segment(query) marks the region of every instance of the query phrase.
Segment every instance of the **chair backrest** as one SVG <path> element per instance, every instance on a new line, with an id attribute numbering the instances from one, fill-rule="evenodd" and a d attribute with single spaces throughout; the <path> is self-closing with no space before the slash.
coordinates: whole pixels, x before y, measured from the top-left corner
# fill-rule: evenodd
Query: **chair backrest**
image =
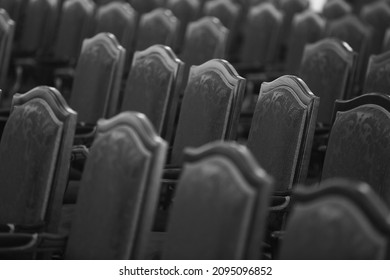
<path id="1" fill-rule="evenodd" d="M 367 71 L 365 79 L 365 83 L 363 93 L 379 93 L 390 94 L 390 78 L 389 80 L 390 72 L 390 49 L 389 51 L 376 55 L 371 55 L 369 61 L 367 68 Z"/>
<path id="2" fill-rule="evenodd" d="M 281 245 L 280 258 L 285 259 L 318 260 L 389 259 L 389 238 L 390 234 L 389 217 L 390 212 L 376 194 L 371 190 L 370 186 L 364 183 L 348 181 L 340 179 L 334 179 L 323 182 L 319 188 L 305 188 L 297 189 L 293 195 L 293 204 Z"/>
<path id="3" fill-rule="evenodd" d="M 247 145 L 259 163 L 275 180 L 275 189 L 281 191 L 289 189 L 296 183 L 304 183 L 307 172 L 314 133 L 319 103 L 319 98 L 313 94 L 302 80 L 294 76 L 283 76 L 269 83 L 262 83 L 249 134 Z"/>
<path id="4" fill-rule="evenodd" d="M 144 258 L 146 246 L 149 240 L 159 195 L 159 185 L 165 160 L 167 144 L 156 133 L 151 124 L 143 114 L 132 112 L 124 112 L 108 120 L 99 120 L 97 134 L 89 154 L 84 171 L 75 212 L 75 216 L 69 236 L 65 257 L 69 259 L 126 259 L 133 258 L 140 259 Z"/>
<path id="5" fill-rule="evenodd" d="M 47 55 L 55 37 L 56 30 L 55 29 L 57 22 L 59 7 L 59 0 L 27 0 L 27 1 L 24 13 L 23 24 L 17 46 L 19 53 L 37 55 Z"/>
<path id="6" fill-rule="evenodd" d="M 240 5 L 232 0 L 212 0 L 214 1 L 209 1 L 204 5 L 203 9 L 203 13 L 205 16 L 209 16 L 218 18 L 221 22 L 229 31 L 229 33 L 226 52 L 230 55 L 235 55 L 231 53 L 234 51 L 234 47 L 239 39 L 237 38 L 240 25 L 241 15 L 241 9 Z"/>
<path id="7" fill-rule="evenodd" d="M 95 6 L 94 2 L 82 0 L 74 0 L 70 1 L 65 1 L 62 7 L 56 42 L 54 50 L 54 56 L 57 60 L 67 62 L 71 64 L 75 64 L 79 55 L 81 49 L 82 41 L 90 35 L 92 31 Z"/>
<path id="8" fill-rule="evenodd" d="M 11 19 L 18 22 L 21 15 L 23 3 L 26 0 L 1 0 L 0 3 L 0 8 L 1 8 L 5 9 L 11 18 Z"/>
<path id="9" fill-rule="evenodd" d="M 139 51 L 135 52 L 130 72 L 127 78 L 126 86 L 123 95 L 123 100 L 121 106 L 121 111 L 135 111 L 140 112 L 146 115 L 156 129 L 157 133 L 169 142 L 171 136 L 180 95 L 179 88 L 183 73 L 183 62 L 177 58 L 173 51 L 169 47 L 161 45 L 154 45 L 143 51 Z"/>
<path id="10" fill-rule="evenodd" d="M 189 24 L 187 30 L 184 44 L 181 56 L 181 58 L 185 63 L 188 68 L 192 65 L 199 65 L 211 59 L 218 58 L 224 58 L 225 56 L 228 35 L 229 31 L 223 26 L 219 19 L 212 17 L 204 17 Z"/>
<path id="11" fill-rule="evenodd" d="M 240 5 L 232 0 L 214 0 L 206 2 L 203 8 L 203 14 L 206 16 L 214 17 L 218 18 L 225 27 L 231 31 L 238 28 L 237 23 L 240 10 Z"/>
<path id="12" fill-rule="evenodd" d="M 384 1 L 378 1 L 367 5 L 363 7 L 360 13 L 360 17 L 366 22 L 371 25 L 373 29 L 373 33 L 371 45 L 371 53 L 380 53 L 382 49 L 384 35 L 386 30 L 390 25 L 390 8 L 388 4 Z"/>
<path id="13" fill-rule="evenodd" d="M 77 116 L 75 112 L 69 108 L 59 92 L 53 88 L 41 86 L 33 89 L 27 93 L 14 95 L 11 112 L 3 133 L 0 146 L 0 176 L 1 180 L 0 195 L 0 223 L 31 224 L 45 223 L 47 231 L 57 231 L 65 189 L 68 177 L 68 171 Z"/>
<path id="14" fill-rule="evenodd" d="M 349 95 L 352 85 L 355 68 L 355 54 L 348 44 L 334 38 L 325 38 L 315 43 L 309 44 L 305 47 L 302 59 L 299 73 L 299 77 L 302 78 L 314 94 L 321 99 L 318 115 L 318 121 L 326 124 L 330 124 L 332 116 L 334 101 L 337 99 L 344 99 L 344 97 Z"/>
<path id="15" fill-rule="evenodd" d="M 196 147 L 217 140 L 235 139 L 236 130 L 237 126 L 244 92 L 245 86 L 245 79 L 239 76 L 234 68 L 226 60 L 214 59 L 198 66 L 192 66 L 190 70 L 188 82 L 186 86 L 182 102 L 172 150 L 171 161 L 172 164 L 181 164 L 183 155 L 183 151 L 185 147 Z"/>
<path id="16" fill-rule="evenodd" d="M 164 1 L 166 0 L 128 0 L 132 7 L 140 14 L 148 13 L 149 12 L 159 7 L 161 7 L 164 5 Z"/>
<path id="17" fill-rule="evenodd" d="M 283 22 L 281 30 L 281 37 L 282 41 L 286 44 L 289 40 L 290 36 L 290 30 L 292 21 L 294 17 L 294 15 L 298 14 L 308 9 L 309 7 L 309 0 L 278 0 L 278 5 L 280 10 L 283 14 Z"/>
<path id="18" fill-rule="evenodd" d="M 176 40 L 176 44 L 174 50 L 179 53 L 183 46 L 185 34 L 189 23 L 196 20 L 200 14 L 201 0 L 167 0 L 166 7 L 171 10 L 180 22 L 179 27 L 178 35 Z"/>
<path id="19" fill-rule="evenodd" d="M 390 151 L 387 146 L 390 141 L 390 97 L 386 95 L 376 94 L 366 94 L 347 101 L 337 101 L 335 105 L 334 118 L 334 122 L 330 134 L 326 152 L 322 175 L 322 180 L 334 177 L 342 177 L 367 182 L 381 197 L 390 207 Z"/>
<path id="20" fill-rule="evenodd" d="M 355 82 L 359 90 L 363 86 L 364 76 L 366 69 L 369 54 L 371 50 L 371 42 L 373 35 L 373 29 L 368 26 L 361 21 L 357 16 L 351 14 L 330 22 L 327 29 L 327 36 L 334 37 L 346 42 L 351 46 L 354 51 L 358 53 L 356 70 L 355 77 Z"/>
<path id="21" fill-rule="evenodd" d="M 180 22 L 178 20 L 171 11 L 163 8 L 159 8 L 147 13 L 142 15 L 141 19 L 140 19 L 138 35 L 136 47 L 137 50 L 143 50 L 153 45 L 158 44 L 164 45 L 172 47 L 175 45 L 175 42 L 178 35 L 179 27 Z"/>
<path id="22" fill-rule="evenodd" d="M 335 0 L 331 1 L 326 1 L 326 2 L 323 7 L 322 11 L 322 15 L 328 20 L 334 20 L 343 17 L 348 14 L 352 14 L 352 7 L 350 4 L 343 0 Z"/>
<path id="23" fill-rule="evenodd" d="M 15 29 L 15 33 L 14 40 L 16 41 L 19 37 L 22 26 L 23 16 L 23 11 L 25 0 L 1 0 L 0 3 L 0 8 L 2 8 L 7 11 L 7 12 L 10 17 L 15 23 L 16 24 Z"/>
<path id="24" fill-rule="evenodd" d="M 294 74 L 294 75 L 298 73 L 305 45 L 316 42 L 323 38 L 326 24 L 325 20 L 317 13 L 311 10 L 306 10 L 305 12 L 295 15 L 295 16 L 292 22 L 290 37 L 287 48 L 286 59 L 286 72 L 289 74 Z"/>
<path id="25" fill-rule="evenodd" d="M 163 249 L 163 259 L 260 259 L 263 235 L 266 224 L 266 220 L 272 184 L 270 178 L 254 159 L 245 147 L 237 144 L 225 142 L 215 142 L 197 149 L 190 149 L 186 150 L 185 164 L 177 187 L 174 203 L 172 207 L 167 230 L 167 237 Z"/>
<path id="26" fill-rule="evenodd" d="M 283 21 L 283 14 L 279 11 L 276 8 L 272 3 L 263 3 L 251 8 L 248 13 L 243 34 L 243 40 L 240 55 L 240 62 L 244 64 L 256 67 L 260 67 L 265 65 L 274 61 L 280 47 L 280 34 Z"/>
<path id="27" fill-rule="evenodd" d="M 136 11 L 127 3 L 113 1 L 104 5 L 99 7 L 96 12 L 95 19 L 96 23 L 95 32 L 97 34 L 103 32 L 111 33 L 116 37 L 118 41 L 125 49 L 128 56 L 132 55 L 135 45 L 136 36 L 136 32 L 138 25 L 138 15 Z"/>
<path id="28" fill-rule="evenodd" d="M 386 52 L 386 51 L 390 50 L 390 27 L 388 27 L 385 32 L 383 42 L 382 48 L 382 52 Z"/>
<path id="29" fill-rule="evenodd" d="M 125 51 L 112 34 L 108 33 L 99 33 L 93 37 L 84 40 L 76 68 L 70 102 L 71 107 L 78 112 L 79 122 L 89 123 L 94 124 L 99 118 L 113 115 L 117 111 L 120 85 L 122 77 L 125 55 Z"/>
<path id="30" fill-rule="evenodd" d="M 15 27 L 15 22 L 10 18 L 8 14 L 4 9 L 0 9 L 0 87 L 4 89 L 6 86 L 7 77 L 8 73 L 8 69 L 11 56 L 13 42 Z"/>

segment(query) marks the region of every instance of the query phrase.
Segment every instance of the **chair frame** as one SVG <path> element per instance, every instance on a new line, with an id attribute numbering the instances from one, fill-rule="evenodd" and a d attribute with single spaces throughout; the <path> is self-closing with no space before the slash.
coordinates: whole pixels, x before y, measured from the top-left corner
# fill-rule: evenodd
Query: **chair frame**
<path id="1" fill-rule="evenodd" d="M 307 175 L 315 129 L 319 103 L 320 102 L 319 97 L 315 96 L 301 79 L 295 76 L 287 75 L 279 78 L 271 82 L 264 82 L 261 87 L 252 123 L 247 146 L 254 150 L 257 144 L 251 142 L 252 137 L 257 133 L 267 133 L 267 131 L 262 131 L 256 132 L 256 116 L 261 113 L 262 98 L 279 93 L 278 89 L 286 89 L 290 94 L 290 98 L 296 101 L 300 108 L 305 110 L 301 124 L 301 132 L 298 137 L 301 139 L 297 141 L 298 146 L 295 149 L 295 156 L 291 165 L 292 168 L 289 181 L 286 186 L 282 186 L 282 188 L 275 191 L 275 194 L 280 195 L 289 195 L 293 186 L 298 183 L 304 183 L 306 179 Z"/>
<path id="2" fill-rule="evenodd" d="M 107 33 L 99 33 L 93 37 L 84 40 L 79 60 L 83 57 L 88 57 L 92 53 L 99 49 L 108 54 L 115 62 L 113 63 L 111 75 L 109 83 L 108 91 L 105 95 L 103 104 L 98 104 L 103 108 L 95 108 L 91 107 L 85 112 L 82 111 L 78 112 L 79 116 L 79 122 L 86 123 L 95 123 L 98 118 L 113 116 L 117 111 L 120 87 L 125 59 L 125 49 L 119 44 L 114 35 Z M 77 81 L 77 77 L 75 77 L 71 98 L 70 101 L 72 107 L 80 107 L 72 105 L 79 100 L 74 100 L 75 96 L 74 89 Z M 89 98 L 93 98 L 92 93 L 87 93 Z M 76 69 L 76 75 L 79 66 L 77 64 Z M 81 97 L 75 97 L 79 99 Z"/>
<path id="3" fill-rule="evenodd" d="M 44 86 L 39 86 L 24 94 L 15 94 L 12 101 L 11 114 L 15 108 L 37 99 L 41 100 L 47 104 L 51 108 L 51 112 L 57 119 L 63 123 L 62 132 L 59 147 L 57 159 L 55 163 L 54 173 L 51 186 L 49 186 L 50 192 L 48 199 L 42 207 L 44 208 L 42 214 L 46 223 L 45 227 L 48 232 L 56 232 L 58 228 L 61 214 L 61 208 L 65 191 L 67 184 L 72 145 L 75 131 L 77 115 L 72 109 L 70 109 L 61 95 L 56 89 Z"/>
<path id="4" fill-rule="evenodd" d="M 361 214 L 365 216 L 366 221 L 371 224 L 373 228 L 387 240 L 387 245 L 385 249 L 385 253 L 382 257 L 387 260 L 390 256 L 390 231 L 389 216 L 390 212 L 377 195 L 372 190 L 370 186 L 365 183 L 349 181 L 335 178 L 337 179 L 330 179 L 322 183 L 319 188 L 306 188 L 300 187 L 295 189 L 293 198 L 294 208 L 298 203 L 300 207 L 304 207 L 307 205 L 315 205 L 316 202 L 322 199 L 336 199 L 351 203 L 355 208 L 359 208 Z M 292 217 L 294 214 L 294 210 L 293 208 L 291 215 Z M 289 228 L 287 224 L 286 235 Z"/>
<path id="5" fill-rule="evenodd" d="M 248 185 L 247 186 L 253 188 L 256 194 L 253 195 L 255 205 L 250 216 L 249 228 L 246 235 L 242 241 L 244 244 L 241 246 L 242 252 L 236 252 L 234 256 L 225 256 L 230 259 L 236 258 L 241 259 L 259 259 L 261 252 L 261 245 L 266 219 L 269 200 L 269 196 L 272 191 L 272 180 L 263 169 L 261 169 L 249 151 L 243 146 L 230 142 L 214 142 L 197 148 L 190 148 L 186 149 L 184 158 L 185 162 L 183 174 L 180 180 L 184 180 L 187 173 L 186 169 L 192 166 L 200 165 L 200 162 L 218 158 L 225 161 L 223 165 L 227 165 L 229 169 L 235 169 L 244 177 L 242 177 Z M 171 254 L 169 249 L 176 240 L 175 235 L 169 236 L 173 227 L 172 224 L 168 226 L 167 235 L 167 241 L 163 251 L 163 258 L 176 258 L 176 256 Z M 187 185 L 181 185 L 179 180 L 177 199 L 180 199 L 180 193 L 186 191 Z M 237 188 L 243 191 L 246 187 L 237 185 Z M 175 217 L 175 211 L 171 216 L 172 221 Z M 192 258 L 190 254 L 186 256 Z"/>
<path id="6" fill-rule="evenodd" d="M 170 72 L 171 77 L 170 84 L 166 93 L 166 100 L 160 125 L 155 125 L 156 131 L 165 138 L 169 144 L 173 136 L 174 125 L 176 113 L 178 109 L 180 93 L 179 91 L 183 77 L 184 63 L 179 59 L 176 56 L 170 47 L 159 45 L 154 45 L 142 51 L 136 51 L 134 55 L 130 72 L 128 76 L 122 103 L 121 107 L 121 111 L 127 110 L 126 107 L 127 102 L 126 97 L 130 94 L 127 90 L 132 73 L 137 70 L 137 64 L 148 59 L 158 59 L 163 67 Z"/>

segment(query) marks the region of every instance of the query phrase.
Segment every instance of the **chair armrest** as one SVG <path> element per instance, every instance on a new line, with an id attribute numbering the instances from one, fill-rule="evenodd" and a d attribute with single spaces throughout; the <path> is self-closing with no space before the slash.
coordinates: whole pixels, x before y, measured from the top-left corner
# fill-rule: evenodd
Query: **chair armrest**
<path id="1" fill-rule="evenodd" d="M 291 197 L 289 196 L 272 196 L 271 199 L 271 205 L 269 210 L 272 212 L 287 212 L 290 205 Z"/>
<path id="2" fill-rule="evenodd" d="M 168 165 L 164 168 L 163 173 L 163 181 L 177 181 L 181 173 L 181 169 L 182 170 L 179 166 L 172 166 Z"/>
<path id="3" fill-rule="evenodd" d="M 71 161 L 72 167 L 76 168 L 77 170 L 82 171 L 86 160 L 88 157 L 89 153 L 89 149 L 84 145 L 76 145 L 72 147 L 71 157 Z"/>
<path id="4" fill-rule="evenodd" d="M 64 79 L 68 78 L 69 79 L 73 79 L 75 73 L 75 69 L 72 67 L 63 67 L 56 69 L 54 72 L 54 76 L 60 78 Z"/>
<path id="5" fill-rule="evenodd" d="M 95 125 L 87 124 L 78 124 L 76 128 L 76 130 L 74 140 L 74 144 L 77 145 L 84 145 L 88 147 L 90 147 L 91 146 L 95 136 L 96 132 L 96 127 Z"/>
<path id="6" fill-rule="evenodd" d="M 67 240 L 67 236 L 61 235 L 52 234 L 44 233 L 39 234 L 37 233 L 30 234 L 26 233 L 0 233 L 0 258 L 5 259 L 30 259 L 37 258 L 39 253 L 44 253 L 46 257 L 50 256 L 50 257 L 54 254 L 62 254 L 65 250 Z M 47 253 L 51 253 L 48 256 Z"/>
<path id="7" fill-rule="evenodd" d="M 41 232 L 45 230 L 45 223 L 43 222 L 35 224 L 0 224 L 0 233 L 32 233 Z"/>

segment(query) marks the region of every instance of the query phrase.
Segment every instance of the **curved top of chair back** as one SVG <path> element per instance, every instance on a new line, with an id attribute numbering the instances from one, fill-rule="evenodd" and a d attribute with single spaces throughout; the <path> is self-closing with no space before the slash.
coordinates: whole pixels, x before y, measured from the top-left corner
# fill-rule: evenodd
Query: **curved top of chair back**
<path id="1" fill-rule="evenodd" d="M 72 91 L 70 99 L 70 104 L 78 113 L 80 122 L 95 124 L 99 118 L 116 114 L 117 109 L 120 86 L 123 70 L 125 55 L 125 49 L 119 44 L 114 35 L 107 33 L 99 33 L 93 37 L 84 40 L 80 56 L 76 68 Z"/>
<path id="2" fill-rule="evenodd" d="M 145 250 L 149 240 L 159 195 L 159 186 L 167 148 L 165 141 L 158 136 L 150 123 L 143 114 L 132 112 L 125 112 L 107 120 L 99 120 L 97 134 L 89 154 L 84 171 L 74 217 L 65 256 L 69 259 L 127 259 L 132 258 L 141 259 L 145 258 Z"/>
<path id="3" fill-rule="evenodd" d="M 334 20 L 342 17 L 348 14 L 352 14 L 352 8 L 350 4 L 343 0 L 339 0 L 335 1 L 326 1 L 326 2 L 323 7 L 322 11 L 322 15 L 328 20 Z"/>
<path id="4" fill-rule="evenodd" d="M 76 63 L 76 61 L 81 49 L 82 41 L 90 35 L 92 29 L 95 6 L 94 1 L 75 0 L 70 1 L 65 1 L 62 7 L 60 20 L 57 34 L 57 38 L 54 51 L 54 55 L 56 59 L 72 63 Z"/>
<path id="5" fill-rule="evenodd" d="M 41 86 L 33 89 L 27 93 L 14 95 L 11 114 L 5 126 L 0 145 L 0 178 L 1 182 L 0 195 L 0 223 L 31 224 L 45 223 L 48 231 L 56 231 L 59 221 L 65 188 L 67 184 L 69 164 L 77 116 L 75 112 L 70 109 L 59 92 L 53 88 Z"/>
<path id="6" fill-rule="evenodd" d="M 171 10 L 178 19 L 180 23 L 179 26 L 179 31 L 178 36 L 176 41 L 176 45 L 174 49 L 178 52 L 182 49 L 186 30 L 189 23 L 197 19 L 200 14 L 201 6 L 201 0 L 167 0 L 166 7 Z"/>
<path id="7" fill-rule="evenodd" d="M 231 0 L 215 0 L 206 2 L 203 8 L 204 15 L 218 18 L 225 27 L 231 31 L 238 28 L 238 22 L 240 11 L 240 5 Z"/>
<path id="8" fill-rule="evenodd" d="M 278 5 L 280 10 L 283 14 L 283 22 L 281 32 L 281 36 L 283 41 L 287 43 L 290 38 L 290 30 L 292 21 L 295 15 L 302 12 L 306 10 L 308 10 L 310 2 L 309 0 L 279 0 L 279 4 Z"/>
<path id="9" fill-rule="evenodd" d="M 165 0 L 129 0 L 129 2 L 139 14 L 142 14 L 147 13 L 159 7 L 162 7 L 164 3 Z"/>
<path id="10" fill-rule="evenodd" d="M 286 71 L 290 74 L 296 74 L 298 73 L 305 46 L 307 44 L 313 43 L 323 38 L 326 25 L 325 21 L 320 15 L 315 12 L 311 10 L 307 10 L 297 15 L 293 18 L 292 24 L 290 38 L 287 49 L 286 58 Z"/>
<path id="11" fill-rule="evenodd" d="M 159 8 L 143 15 L 140 20 L 139 27 L 137 42 L 136 47 L 137 50 L 143 50 L 151 46 L 156 44 L 160 44 L 168 46 L 173 47 L 178 34 L 180 22 L 178 20 L 171 11 L 163 8 Z"/>
<path id="12" fill-rule="evenodd" d="M 127 53 L 130 54 L 132 53 L 134 48 L 136 37 L 136 31 L 138 24 L 138 13 L 127 3 L 113 1 L 104 5 L 99 7 L 96 12 L 95 19 L 96 22 L 95 33 L 99 33 L 104 32 L 112 33 L 117 39 L 120 44 L 125 48 Z"/>
<path id="13" fill-rule="evenodd" d="M 311 146 L 313 138 L 319 102 L 319 98 L 314 95 L 302 80 L 294 76 L 283 76 L 269 83 L 264 82 L 261 87 L 252 122 L 248 139 L 248 147 L 260 164 L 269 174 L 275 178 L 275 184 L 276 190 L 280 191 L 289 189 L 296 183 L 303 183 L 306 178 L 307 171 L 310 155 Z"/>
<path id="14" fill-rule="evenodd" d="M 189 24 L 187 30 L 185 40 L 181 57 L 188 67 L 192 65 L 199 65 L 211 59 L 218 58 L 224 58 L 226 49 L 227 39 L 229 31 L 222 24 L 219 19 L 212 17 L 204 17 Z"/>
<path id="15" fill-rule="evenodd" d="M 47 43 L 49 36 L 53 35 L 55 34 L 49 34 L 49 29 L 52 31 L 51 29 L 56 21 L 55 16 L 57 13 L 58 1 L 42 0 L 43 1 L 31 0 L 27 0 L 25 11 L 25 15 L 23 21 L 23 28 L 21 28 L 21 32 L 20 37 L 18 41 L 18 49 L 21 53 L 32 54 L 39 54 Z M 52 44 L 52 40 L 50 43 Z"/>
<path id="16" fill-rule="evenodd" d="M 348 101 L 337 101 L 335 105 L 334 120 L 330 134 L 326 152 L 322 175 L 322 180 L 334 177 L 342 177 L 367 182 L 382 198 L 390 207 L 390 151 L 388 148 L 390 144 L 390 97 L 382 94 L 367 94 Z"/>
<path id="17" fill-rule="evenodd" d="M 387 29 L 390 25 L 390 8 L 388 4 L 384 1 L 377 1 L 372 3 L 365 5 L 360 12 L 360 16 L 362 19 L 373 27 L 373 35 L 371 44 L 372 50 L 371 48 L 371 53 L 380 53 L 382 49 L 384 35 Z"/>
<path id="18" fill-rule="evenodd" d="M 306 45 L 301 62 L 299 77 L 303 79 L 315 95 L 320 97 L 320 104 L 318 116 L 318 121 L 326 124 L 330 124 L 335 99 L 343 99 L 347 96 L 351 90 L 355 68 L 355 57 L 356 55 L 348 44 L 337 39 L 333 38 L 326 38 L 317 42 Z"/>
<path id="19" fill-rule="evenodd" d="M 222 142 L 214 142 L 199 148 L 186 150 L 185 163 L 178 185 L 167 231 L 167 238 L 163 251 L 163 259 L 258 259 L 261 254 L 261 243 L 266 223 L 267 211 L 272 185 L 270 177 L 259 166 L 245 147 L 234 143 Z"/>
<path id="20" fill-rule="evenodd" d="M 183 74 L 183 62 L 177 58 L 173 51 L 169 47 L 161 45 L 154 45 L 145 50 L 135 52 L 130 72 L 128 76 L 121 106 L 121 111 L 125 111 L 129 110 L 144 113 L 150 120 L 159 135 L 166 135 L 167 126 L 174 125 L 174 120 L 168 120 L 174 118 L 179 98 L 179 92 L 177 89 L 177 83 L 181 81 L 181 77 Z"/>
<path id="21" fill-rule="evenodd" d="M 243 38 L 242 47 L 240 55 L 240 62 L 256 67 L 263 66 L 270 62 L 274 62 L 277 52 L 277 50 L 280 46 L 280 34 L 283 21 L 283 14 L 271 3 L 262 3 L 250 9 L 248 13 L 243 34 Z"/>
<path id="22" fill-rule="evenodd" d="M 245 79 L 239 76 L 234 68 L 227 61 L 218 59 L 213 59 L 201 65 L 191 67 L 188 81 L 183 98 L 172 151 L 171 164 L 180 164 L 182 160 L 182 152 L 185 147 L 197 147 L 212 141 L 227 139 L 234 139 L 245 86 Z"/>
<path id="23" fill-rule="evenodd" d="M 367 184 L 339 179 L 334 179 L 323 182 L 319 188 L 306 188 L 296 189 L 293 198 L 293 205 L 281 246 L 280 259 L 340 260 L 344 259 L 348 260 L 357 259 L 387 259 L 389 255 L 389 243 L 390 229 L 389 210 Z"/>
<path id="24" fill-rule="evenodd" d="M 362 81 L 363 81 L 369 53 L 371 52 L 371 48 L 373 36 L 373 29 L 369 26 L 361 21 L 356 15 L 351 14 L 330 22 L 327 28 L 327 36 L 339 38 L 341 40 L 347 42 L 351 46 L 353 50 L 359 54 L 357 58 L 357 69 L 356 73 L 355 78 L 356 83 L 360 86 L 362 86 Z"/>

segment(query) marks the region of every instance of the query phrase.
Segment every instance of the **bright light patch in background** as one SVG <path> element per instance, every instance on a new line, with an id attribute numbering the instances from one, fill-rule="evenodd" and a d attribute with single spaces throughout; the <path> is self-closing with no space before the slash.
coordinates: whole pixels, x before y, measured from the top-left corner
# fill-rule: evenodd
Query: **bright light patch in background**
<path id="1" fill-rule="evenodd" d="M 310 5 L 311 9 L 317 12 L 323 11 L 322 10 L 322 8 L 326 1 L 327 0 L 310 0 Z"/>

